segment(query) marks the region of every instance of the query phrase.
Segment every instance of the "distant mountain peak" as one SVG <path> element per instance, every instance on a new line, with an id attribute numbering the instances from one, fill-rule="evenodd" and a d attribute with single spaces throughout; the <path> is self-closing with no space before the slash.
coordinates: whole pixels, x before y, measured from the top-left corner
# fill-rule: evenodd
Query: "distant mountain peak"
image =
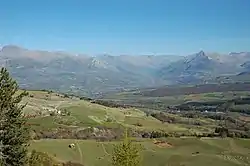
<path id="1" fill-rule="evenodd" d="M 211 58 L 206 55 L 204 51 L 201 51 L 188 57 L 188 60 L 187 58 L 186 63 L 195 62 L 195 63 L 199 63 L 204 61 L 211 60 Z"/>
<path id="2" fill-rule="evenodd" d="M 2 47 L 1 49 L 2 53 L 4 51 L 11 51 L 22 50 L 22 48 L 18 46 L 14 45 L 6 45 Z"/>
<path id="3" fill-rule="evenodd" d="M 197 53 L 197 56 L 206 56 L 205 52 L 201 50 L 201 51 Z"/>
<path id="4" fill-rule="evenodd" d="M 212 60 L 212 58 L 207 54 L 203 51 L 201 51 L 196 54 L 196 58 L 203 59 L 205 60 L 206 59 Z"/>
<path id="5" fill-rule="evenodd" d="M 232 56 L 250 56 L 250 52 L 231 52 L 227 55 Z"/>

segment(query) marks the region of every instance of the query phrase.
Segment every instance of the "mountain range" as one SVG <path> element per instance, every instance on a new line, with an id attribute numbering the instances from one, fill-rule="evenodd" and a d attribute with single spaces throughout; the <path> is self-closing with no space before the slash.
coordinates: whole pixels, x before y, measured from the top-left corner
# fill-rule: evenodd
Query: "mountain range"
<path id="1" fill-rule="evenodd" d="M 30 50 L 13 45 L 6 45 L 0 49 L 0 66 L 6 67 L 18 82 L 21 88 L 32 89 L 49 89 L 57 91 L 89 96 L 101 96 L 103 93 L 128 90 L 138 88 L 153 87 L 174 84 L 199 84 L 215 82 L 225 82 L 237 80 L 238 77 L 243 81 L 247 81 L 250 76 L 250 52 L 245 52 L 224 54 L 199 52 L 192 55 L 183 56 L 173 55 L 140 55 L 136 56 L 130 55 L 122 55 L 116 56 L 106 55 L 90 56 L 82 54 L 73 54 L 62 52 L 54 52 L 35 50 Z"/>

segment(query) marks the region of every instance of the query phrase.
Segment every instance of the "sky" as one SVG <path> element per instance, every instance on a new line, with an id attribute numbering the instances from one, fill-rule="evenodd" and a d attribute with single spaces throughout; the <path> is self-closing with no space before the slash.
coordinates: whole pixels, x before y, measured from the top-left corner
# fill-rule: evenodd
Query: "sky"
<path id="1" fill-rule="evenodd" d="M 113 55 L 128 54 L 134 55 L 145 54 L 164 54 L 185 55 L 203 50 L 209 52 L 215 52 L 224 53 L 233 52 L 250 51 L 250 0 L 0 0 L 0 46 L 9 44 L 18 45 L 30 49 L 56 51 L 65 51 L 74 53 L 93 54 L 109 54 Z"/>

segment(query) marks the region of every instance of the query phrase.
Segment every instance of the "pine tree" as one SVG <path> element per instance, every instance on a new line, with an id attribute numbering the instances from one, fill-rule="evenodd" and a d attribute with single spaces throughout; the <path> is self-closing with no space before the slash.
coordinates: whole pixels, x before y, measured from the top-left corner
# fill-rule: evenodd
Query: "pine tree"
<path id="1" fill-rule="evenodd" d="M 114 147 L 114 150 L 112 156 L 112 165 L 115 166 L 140 166 L 142 161 L 141 154 L 142 147 L 137 145 L 138 144 L 133 144 L 133 143 L 128 137 L 127 130 L 126 128 L 124 139 L 122 143 L 120 143 Z"/>
<path id="2" fill-rule="evenodd" d="M 27 161 L 27 148 L 30 137 L 29 130 L 25 124 L 26 120 L 23 114 L 23 109 L 26 105 L 21 105 L 19 104 L 24 96 L 28 93 L 24 92 L 17 94 L 18 90 L 18 86 L 16 82 L 10 76 L 6 68 L 2 68 L 0 72 L 0 147 L 0 153 L 1 159 L 0 163 L 4 166 L 22 166 L 26 165 Z"/>

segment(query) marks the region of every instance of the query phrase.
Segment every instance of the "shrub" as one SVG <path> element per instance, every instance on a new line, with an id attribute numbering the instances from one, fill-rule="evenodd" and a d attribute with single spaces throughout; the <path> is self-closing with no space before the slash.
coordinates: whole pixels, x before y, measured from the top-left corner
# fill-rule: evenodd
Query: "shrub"
<path id="1" fill-rule="evenodd" d="M 215 129 L 215 133 L 218 133 L 222 138 L 223 136 L 223 138 L 228 136 L 229 134 L 229 130 L 227 128 L 223 127 L 218 127 Z"/>
<path id="2" fill-rule="evenodd" d="M 135 126 L 142 127 L 143 126 L 140 122 L 136 122 L 138 123 L 134 124 Z"/>
<path id="3" fill-rule="evenodd" d="M 59 166 L 59 163 L 54 159 L 46 153 L 42 152 L 39 152 L 35 150 L 34 149 L 31 153 L 31 155 L 28 162 L 29 164 L 29 166 Z"/>
<path id="4" fill-rule="evenodd" d="M 50 116 L 55 116 L 56 115 L 56 111 L 55 113 L 54 111 L 50 113 Z"/>
<path id="5" fill-rule="evenodd" d="M 69 95 L 68 94 L 64 94 L 63 98 L 64 97 L 65 98 L 69 98 Z"/>
<path id="6" fill-rule="evenodd" d="M 70 162 L 63 163 L 62 166 L 85 166 L 79 163 L 76 163 L 69 161 Z"/>

